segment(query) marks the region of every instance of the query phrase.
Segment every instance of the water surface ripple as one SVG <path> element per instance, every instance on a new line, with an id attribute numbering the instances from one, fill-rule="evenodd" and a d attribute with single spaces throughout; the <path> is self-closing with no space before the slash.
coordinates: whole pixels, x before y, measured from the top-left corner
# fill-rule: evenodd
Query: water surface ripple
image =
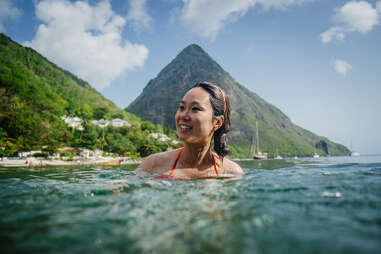
<path id="1" fill-rule="evenodd" d="M 209 180 L 175 181 L 157 180 L 139 176 L 123 167 L 76 167 L 20 168 L 0 168 L 0 237 L 2 253 L 123 253 L 379 253 L 381 247 L 381 156 L 362 156 L 357 158 L 343 157 L 278 161 L 240 161 L 247 175 L 238 180 Z"/>

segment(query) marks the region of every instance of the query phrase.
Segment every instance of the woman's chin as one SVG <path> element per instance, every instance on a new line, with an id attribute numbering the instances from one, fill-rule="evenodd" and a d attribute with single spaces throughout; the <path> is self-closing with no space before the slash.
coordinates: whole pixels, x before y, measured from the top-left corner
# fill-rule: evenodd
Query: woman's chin
<path id="1" fill-rule="evenodd" d="M 192 137 L 192 133 L 191 130 L 181 130 L 181 129 L 179 130 L 178 128 L 177 133 L 177 134 L 180 140 L 185 141 L 184 139 L 188 139 Z"/>
<path id="2" fill-rule="evenodd" d="M 181 135 L 183 136 L 178 135 L 180 140 L 190 145 L 202 145 L 210 143 L 209 141 L 208 143 L 208 140 L 201 139 L 198 137 L 193 136 L 189 136 Z"/>
<path id="3" fill-rule="evenodd" d="M 193 131 L 192 133 L 192 130 L 177 130 L 177 135 L 179 139 L 185 143 L 192 144 L 199 144 L 210 143 L 210 137 L 203 137 L 199 135 L 195 135 Z"/>
<path id="4" fill-rule="evenodd" d="M 177 135 L 180 140 L 184 142 L 189 142 L 191 140 L 191 136 L 178 133 Z"/>
<path id="5" fill-rule="evenodd" d="M 189 133 L 179 132 L 178 130 L 177 134 L 178 138 L 182 141 L 186 143 L 193 143 L 197 138 L 193 136 Z"/>

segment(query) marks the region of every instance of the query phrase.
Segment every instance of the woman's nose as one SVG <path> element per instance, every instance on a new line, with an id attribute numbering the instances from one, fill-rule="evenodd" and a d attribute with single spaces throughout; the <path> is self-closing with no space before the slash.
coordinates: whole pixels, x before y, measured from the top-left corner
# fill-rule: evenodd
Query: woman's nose
<path id="1" fill-rule="evenodd" d="M 185 120 L 189 120 L 190 118 L 189 114 L 189 110 L 185 110 L 187 109 L 184 110 L 179 112 L 180 114 L 180 119 Z"/>

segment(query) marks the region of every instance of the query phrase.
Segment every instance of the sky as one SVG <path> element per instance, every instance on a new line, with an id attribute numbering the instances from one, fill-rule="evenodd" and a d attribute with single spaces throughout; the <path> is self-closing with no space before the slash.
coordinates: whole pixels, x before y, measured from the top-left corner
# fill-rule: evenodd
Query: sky
<path id="1" fill-rule="evenodd" d="M 354 1 L 334 0 L 113 0 L 0 0 L 0 31 L 22 45 L 31 47 L 61 67 L 70 71 L 86 81 L 121 108 L 125 108 L 141 93 L 143 88 L 183 49 L 193 43 L 198 44 L 238 82 L 280 109 L 296 124 L 319 135 L 344 145 L 363 154 L 381 154 L 381 62 L 381 0 Z"/>

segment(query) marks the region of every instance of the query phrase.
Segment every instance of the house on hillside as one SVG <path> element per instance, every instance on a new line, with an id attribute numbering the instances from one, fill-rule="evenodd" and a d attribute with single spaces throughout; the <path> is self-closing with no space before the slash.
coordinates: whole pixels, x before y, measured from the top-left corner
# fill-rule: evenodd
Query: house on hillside
<path id="1" fill-rule="evenodd" d="M 84 158 L 91 158 L 98 157 L 96 158 L 102 157 L 102 151 L 98 149 L 94 150 L 94 151 L 87 149 L 82 149 L 81 153 L 80 151 L 80 156 L 82 156 Z"/>
<path id="2" fill-rule="evenodd" d="M 156 139 L 158 141 L 162 142 L 171 141 L 172 144 L 176 144 L 174 145 L 181 143 L 178 140 L 172 139 L 166 135 L 162 133 L 151 133 L 150 132 L 149 137 Z"/>
<path id="3" fill-rule="evenodd" d="M 82 124 L 83 120 L 78 117 L 72 117 L 62 116 L 61 118 L 69 127 L 74 128 L 78 130 L 82 131 L 85 129 L 82 126 Z"/>
<path id="4" fill-rule="evenodd" d="M 26 158 L 32 156 L 33 154 L 42 153 L 42 151 L 40 150 L 31 150 L 33 151 L 28 151 L 18 152 L 18 157 L 21 158 Z"/>
<path id="5" fill-rule="evenodd" d="M 124 120 L 117 118 L 116 118 L 112 120 L 111 121 L 110 125 L 114 127 L 123 127 L 125 126 L 130 127 L 131 125 L 131 124 Z"/>
<path id="6" fill-rule="evenodd" d="M 98 120 L 92 120 L 91 122 L 95 125 L 101 128 L 105 128 L 106 126 L 110 126 L 118 128 L 119 127 L 123 127 L 125 126 L 130 127 L 131 125 L 131 124 L 124 120 L 117 118 L 112 120 L 111 121 L 102 119 Z"/>
<path id="7" fill-rule="evenodd" d="M 102 119 L 98 120 L 92 120 L 91 122 L 95 125 L 101 128 L 105 128 L 106 126 L 110 125 L 110 121 Z"/>
<path id="8" fill-rule="evenodd" d="M 162 133 L 151 133 L 150 132 L 149 137 L 151 137 L 159 141 L 162 141 L 163 142 L 171 140 L 171 138 L 170 138 L 166 135 Z"/>

